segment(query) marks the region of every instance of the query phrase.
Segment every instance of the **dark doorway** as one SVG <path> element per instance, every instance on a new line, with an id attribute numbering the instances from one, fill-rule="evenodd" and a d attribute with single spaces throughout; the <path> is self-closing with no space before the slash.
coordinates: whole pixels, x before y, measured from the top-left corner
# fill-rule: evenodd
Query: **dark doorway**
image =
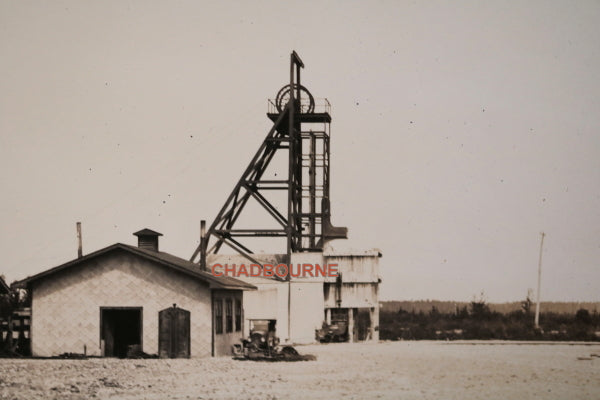
<path id="1" fill-rule="evenodd" d="M 355 336 L 359 341 L 363 341 L 368 339 L 370 334 L 371 323 L 370 314 L 370 309 L 360 308 L 357 314 L 355 326 L 357 330 L 357 332 Z"/>
<path id="2" fill-rule="evenodd" d="M 141 348 L 142 340 L 142 307 L 136 307 L 110 308 L 101 307 L 101 339 L 104 344 L 104 349 L 103 356 L 108 357 L 116 357 L 123 358 L 127 357 L 130 346 L 136 345 Z"/>
<path id="3" fill-rule="evenodd" d="M 174 306 L 159 312 L 159 358 L 190 358 L 190 312 L 186 310 Z"/>

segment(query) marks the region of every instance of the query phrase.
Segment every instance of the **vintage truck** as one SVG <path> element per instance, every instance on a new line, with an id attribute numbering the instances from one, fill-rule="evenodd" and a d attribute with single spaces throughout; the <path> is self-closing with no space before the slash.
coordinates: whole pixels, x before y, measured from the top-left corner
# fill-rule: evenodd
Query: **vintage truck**
<path id="1" fill-rule="evenodd" d="M 348 340 L 348 321 L 343 320 L 332 321 L 331 325 L 324 322 L 322 328 L 316 330 L 315 334 L 316 340 L 322 343 L 337 342 L 344 342 Z"/>
<path id="2" fill-rule="evenodd" d="M 250 320 L 250 333 L 248 339 L 241 339 L 241 344 L 234 344 L 232 347 L 233 358 L 241 360 L 268 361 L 302 361 L 315 360 L 316 358 L 311 355 L 300 355 L 295 348 L 289 345 L 280 345 L 279 339 L 275 334 L 275 322 L 268 320 Z"/>

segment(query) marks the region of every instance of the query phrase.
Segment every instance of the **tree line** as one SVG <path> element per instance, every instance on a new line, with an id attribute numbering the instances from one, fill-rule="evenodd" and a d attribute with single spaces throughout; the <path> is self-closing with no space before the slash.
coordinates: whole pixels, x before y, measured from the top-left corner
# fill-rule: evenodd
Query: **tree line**
<path id="1" fill-rule="evenodd" d="M 439 310 L 438 305 L 432 304 L 427 311 L 420 307 L 403 307 L 387 307 L 383 303 L 380 312 L 380 338 L 384 340 L 487 340 L 491 339 L 502 340 L 547 340 L 570 341 L 600 341 L 600 315 L 595 307 L 591 310 L 581 307 L 574 312 L 565 312 L 545 311 L 540 313 L 540 323 L 538 328 L 534 324 L 534 306 L 529 298 L 519 304 L 519 308 L 505 313 L 494 310 L 482 297 L 467 303 L 440 302 L 453 305 Z"/>

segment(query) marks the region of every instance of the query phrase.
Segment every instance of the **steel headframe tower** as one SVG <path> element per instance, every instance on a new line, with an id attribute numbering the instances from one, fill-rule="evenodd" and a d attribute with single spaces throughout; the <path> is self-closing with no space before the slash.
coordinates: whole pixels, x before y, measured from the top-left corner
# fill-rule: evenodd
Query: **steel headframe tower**
<path id="1" fill-rule="evenodd" d="M 295 50 L 290 57 L 290 83 L 282 88 L 274 101 L 270 100 L 267 115 L 274 123 L 260 147 L 206 233 L 202 235 L 200 244 L 191 257 L 194 263 L 198 256 L 202 268 L 206 269 L 206 254 L 216 254 L 224 243 L 251 261 L 260 265 L 252 256 L 253 251 L 239 241 L 241 237 L 287 237 L 288 263 L 292 253 L 321 251 L 328 240 L 347 237 L 347 228 L 332 226 L 329 194 L 330 172 L 330 104 L 325 98 L 317 105 L 312 95 L 301 83 L 301 70 L 305 66 Z M 257 202 L 282 226 L 278 229 L 235 229 L 234 225 L 251 197 Z M 288 152 L 288 177 L 284 180 L 263 180 L 262 176 L 278 150 Z M 262 193 L 271 190 L 287 191 L 287 211 L 280 211 Z M 215 242 L 208 248 L 212 238 Z"/>

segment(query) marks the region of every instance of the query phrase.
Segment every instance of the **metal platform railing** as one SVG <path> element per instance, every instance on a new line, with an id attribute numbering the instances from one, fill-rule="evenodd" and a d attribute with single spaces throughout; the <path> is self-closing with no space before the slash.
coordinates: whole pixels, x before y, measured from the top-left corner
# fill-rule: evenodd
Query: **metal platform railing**
<path id="1" fill-rule="evenodd" d="M 325 113 L 330 114 L 331 109 L 331 105 L 327 98 L 314 98 L 314 108 L 313 113 L 317 114 L 320 113 Z M 279 110 L 278 110 L 274 99 L 268 99 L 268 109 L 267 113 L 272 114 L 279 114 Z M 309 99 L 305 98 L 301 98 L 301 113 L 306 113 L 310 107 Z"/>

